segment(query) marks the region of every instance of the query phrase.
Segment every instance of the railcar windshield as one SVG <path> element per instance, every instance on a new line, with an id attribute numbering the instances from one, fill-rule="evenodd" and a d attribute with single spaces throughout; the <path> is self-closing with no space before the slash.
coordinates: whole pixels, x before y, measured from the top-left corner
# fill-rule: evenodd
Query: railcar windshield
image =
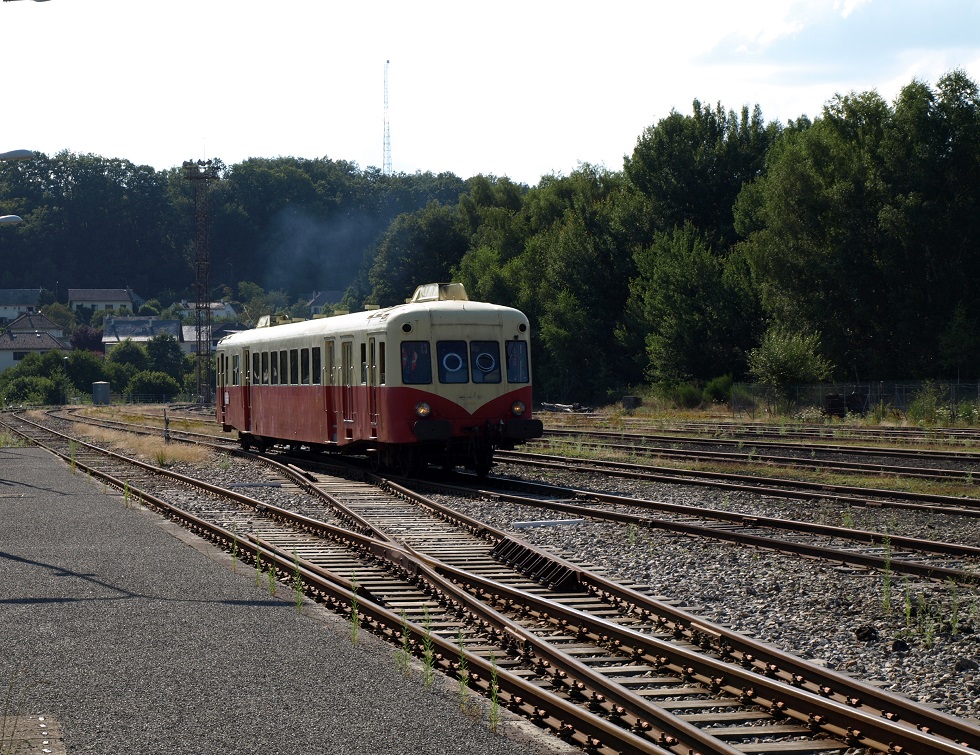
<path id="1" fill-rule="evenodd" d="M 470 345 L 470 353 L 472 376 L 472 383 L 501 383 L 500 354 L 499 343 L 495 341 L 473 341 Z"/>
<path id="2" fill-rule="evenodd" d="M 439 382 L 444 384 L 477 383 L 501 383 L 503 374 L 500 344 L 496 341 L 437 341 L 435 345 L 436 364 Z M 408 385 L 432 384 L 433 379 L 431 346 L 428 341 L 403 341 L 400 345 L 402 383 Z M 528 346 L 526 341 L 506 341 L 505 348 L 507 383 L 526 384 L 530 382 L 529 373 Z"/>
<path id="3" fill-rule="evenodd" d="M 467 365 L 467 345 L 465 341 L 438 341 L 437 346 L 437 358 L 440 383 L 469 383 L 469 373 Z"/>
<path id="4" fill-rule="evenodd" d="M 431 357 L 429 343 L 425 341 L 406 341 L 401 343 L 402 382 L 406 384 L 431 384 L 432 378 Z"/>
<path id="5" fill-rule="evenodd" d="M 529 383 L 529 370 L 527 341 L 506 341 L 507 367 L 507 379 L 509 383 Z"/>

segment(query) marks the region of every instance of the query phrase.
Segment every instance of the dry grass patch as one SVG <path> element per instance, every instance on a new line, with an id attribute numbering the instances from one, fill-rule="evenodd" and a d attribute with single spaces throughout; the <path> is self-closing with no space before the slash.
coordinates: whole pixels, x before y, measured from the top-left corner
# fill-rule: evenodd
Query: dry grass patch
<path id="1" fill-rule="evenodd" d="M 175 442 L 167 443 L 160 437 L 135 435 L 105 428 L 89 427 L 80 430 L 80 434 L 94 444 L 137 457 L 165 467 L 177 463 L 198 464 L 206 462 L 210 458 L 211 451 L 204 447 Z"/>

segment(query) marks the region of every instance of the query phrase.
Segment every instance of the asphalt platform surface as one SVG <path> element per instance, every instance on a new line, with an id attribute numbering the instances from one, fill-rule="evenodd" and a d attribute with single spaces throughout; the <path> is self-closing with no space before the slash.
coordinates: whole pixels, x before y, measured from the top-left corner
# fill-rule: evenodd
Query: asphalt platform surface
<path id="1" fill-rule="evenodd" d="M 253 569 L 240 564 L 152 512 L 126 506 L 124 498 L 38 448 L 0 448 L 0 710 L 9 697 L 8 725 L 17 713 L 21 733 L 42 715 L 51 738 L 14 748 L 15 752 L 195 755 L 236 753 L 305 755 L 336 754 L 481 753 L 500 754 L 568 752 L 565 745 L 506 715 L 496 734 L 489 730 L 487 705 L 478 699 L 461 709 L 453 682 L 442 677 L 427 690 L 417 667 L 406 675 L 397 669 L 394 648 L 362 631 L 355 647 L 345 621 L 308 602 L 298 611 L 288 588 L 281 585 L 273 597 L 264 579 L 257 587 Z"/>

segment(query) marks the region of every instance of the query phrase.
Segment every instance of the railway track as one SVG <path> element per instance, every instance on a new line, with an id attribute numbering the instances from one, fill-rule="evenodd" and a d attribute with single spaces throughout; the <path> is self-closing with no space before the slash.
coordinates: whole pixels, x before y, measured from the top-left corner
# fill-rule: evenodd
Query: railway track
<path id="1" fill-rule="evenodd" d="M 625 442 L 667 444 L 671 446 L 713 446 L 744 449 L 748 441 L 757 453 L 769 451 L 785 451 L 827 454 L 838 454 L 859 457 L 886 457 L 911 459 L 919 461 L 925 459 L 955 463 L 980 464 L 980 453 L 964 443 L 960 449 L 935 447 L 944 443 L 923 439 L 919 442 L 909 442 L 903 445 L 861 445 L 857 443 L 841 443 L 838 436 L 807 436 L 792 442 L 789 436 L 779 433 L 733 437 L 722 431 L 695 433 L 678 429 L 673 432 L 658 428 L 651 432 L 604 430 L 585 428 L 564 428 L 548 427 L 543 438 L 580 438 L 608 443 Z M 865 439 L 879 440 L 873 437 Z"/>
<path id="2" fill-rule="evenodd" d="M 615 442 L 611 440 L 590 441 L 579 438 L 575 440 L 576 448 L 647 458 L 674 459 L 685 463 L 734 464 L 741 466 L 763 466 L 769 468 L 788 468 L 819 471 L 836 471 L 853 474 L 902 477 L 944 481 L 956 481 L 971 485 L 979 484 L 980 459 L 960 458 L 953 461 L 970 463 L 971 469 L 951 469 L 879 463 L 848 461 L 816 457 L 816 448 L 792 448 L 799 456 L 779 455 L 775 453 L 761 453 L 754 447 L 747 451 L 713 451 L 703 448 L 679 449 L 664 445 L 649 445 L 639 440 L 631 443 Z M 528 448 L 540 453 L 559 452 L 568 444 L 545 439 L 529 442 Z M 810 449 L 814 456 L 807 457 L 803 454 Z"/>
<path id="3" fill-rule="evenodd" d="M 895 534 L 841 527 L 713 509 L 535 482 L 493 478 L 494 488 L 481 483 L 457 485 L 428 481 L 420 483 L 423 488 L 446 493 L 514 503 L 583 518 L 667 531 L 817 559 L 838 564 L 967 585 L 980 584 L 980 546 L 900 536 Z M 514 489 L 525 491 L 527 496 L 505 492 Z"/>
<path id="4" fill-rule="evenodd" d="M 691 485 L 783 498 L 811 500 L 825 500 L 856 506 L 919 510 L 948 513 L 980 518 L 980 498 L 973 498 L 895 490 L 766 477 L 753 475 L 684 469 L 599 460 L 588 460 L 515 451 L 498 453 L 495 458 L 498 462 L 530 467 L 563 469 L 573 465 L 580 470 L 615 476 L 676 484 Z"/>
<path id="5" fill-rule="evenodd" d="M 637 431 L 671 432 L 737 438 L 861 439 L 872 439 L 878 442 L 947 444 L 968 446 L 980 444 L 980 432 L 973 428 L 915 427 L 861 427 L 826 424 L 773 425 L 764 423 L 724 422 L 671 422 L 666 428 L 661 424 L 654 425 L 641 419 L 626 418 L 623 423 Z"/>
<path id="6" fill-rule="evenodd" d="M 383 635 L 408 637 L 409 646 L 452 674 L 453 659 L 465 659 L 474 687 L 491 687 L 495 664 L 506 704 L 593 752 L 843 752 L 849 748 L 886 752 L 969 752 L 980 744 L 977 728 L 788 656 L 646 596 L 634 586 L 616 584 L 580 565 L 552 557 L 510 536 L 443 510 L 425 498 L 409 504 L 409 492 L 390 483 L 387 495 L 375 487 L 307 471 L 290 482 L 267 479 L 256 483 L 256 491 L 292 484 L 322 491 L 353 529 L 368 528 L 367 535 L 302 516 L 287 530 L 272 524 L 297 516 L 265 502 L 245 502 L 245 517 L 194 516 L 195 526 L 242 555 L 274 565 L 281 579 L 303 578 L 305 591 L 316 592 L 351 617 L 358 616 Z M 67 441 L 69 457 L 81 465 L 81 445 Z M 330 551 L 314 552 L 315 540 L 332 539 Z M 148 486 L 143 473 L 157 478 L 162 472 L 143 468 L 137 479 Z M 351 553 L 370 553 L 370 563 Z M 143 501 L 156 494 L 140 492 Z"/>

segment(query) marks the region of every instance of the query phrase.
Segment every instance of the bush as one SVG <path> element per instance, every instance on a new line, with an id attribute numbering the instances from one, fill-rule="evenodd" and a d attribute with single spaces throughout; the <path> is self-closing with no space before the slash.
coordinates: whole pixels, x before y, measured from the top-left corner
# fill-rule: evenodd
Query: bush
<path id="1" fill-rule="evenodd" d="M 11 381 L 3 390 L 1 398 L 4 404 L 32 404 L 36 405 L 61 404 L 64 398 L 64 388 L 58 383 L 48 378 L 36 376 L 18 377 Z"/>
<path id="2" fill-rule="evenodd" d="M 697 386 L 687 383 L 675 385 L 669 392 L 672 398 L 679 407 L 688 408 L 697 408 L 702 402 L 702 392 Z"/>
<path id="3" fill-rule="evenodd" d="M 703 399 L 705 403 L 729 403 L 731 399 L 733 380 L 733 375 L 725 375 L 713 379 L 707 383 L 703 392 Z"/>
<path id="4" fill-rule="evenodd" d="M 181 392 L 180 385 L 170 376 L 163 372 L 143 371 L 134 375 L 126 386 L 125 393 L 129 395 L 149 395 L 160 396 L 170 400 Z"/>

